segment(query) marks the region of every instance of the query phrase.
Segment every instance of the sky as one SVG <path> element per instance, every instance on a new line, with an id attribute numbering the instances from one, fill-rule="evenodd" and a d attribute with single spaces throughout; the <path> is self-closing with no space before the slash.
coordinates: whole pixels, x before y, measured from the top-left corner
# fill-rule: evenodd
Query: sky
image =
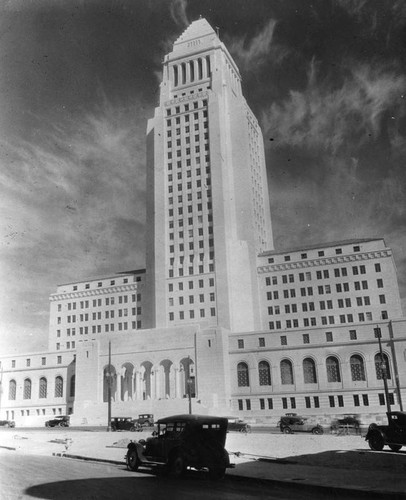
<path id="1" fill-rule="evenodd" d="M 147 122 L 157 105 L 163 58 L 186 27 L 201 15 L 216 29 L 240 69 L 244 95 L 261 124 L 264 138 L 275 249 L 279 250 L 353 238 L 383 237 L 394 253 L 404 310 L 406 312 L 406 2 L 394 0 L 317 0 L 2 0 L 0 7 L 0 313 L 0 354 L 11 354 L 47 349 L 49 316 L 49 296 L 59 284 L 145 267 L 145 135 Z"/>

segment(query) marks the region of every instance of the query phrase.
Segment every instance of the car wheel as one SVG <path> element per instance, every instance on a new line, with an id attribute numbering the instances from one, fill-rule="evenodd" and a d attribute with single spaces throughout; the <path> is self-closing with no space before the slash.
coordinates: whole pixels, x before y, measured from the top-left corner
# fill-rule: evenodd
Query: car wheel
<path id="1" fill-rule="evenodd" d="M 177 454 L 170 460 L 169 465 L 169 469 L 170 475 L 176 478 L 181 477 L 184 473 L 186 469 L 185 463 L 183 458 L 181 454 Z"/>
<path id="2" fill-rule="evenodd" d="M 323 429 L 320 428 L 320 427 L 316 427 L 312 429 L 312 434 L 318 435 L 323 434 Z"/>
<path id="3" fill-rule="evenodd" d="M 127 452 L 126 458 L 127 468 L 132 471 L 137 471 L 139 467 L 140 464 L 137 453 L 135 449 L 132 449 Z"/>
<path id="4" fill-rule="evenodd" d="M 283 433 L 286 434 L 291 434 L 292 432 L 292 430 L 288 427 L 284 427 L 283 429 Z"/>
<path id="5" fill-rule="evenodd" d="M 65 426 L 64 422 L 60 422 L 59 424 L 58 422 L 58 427 L 64 427 Z"/>
<path id="6" fill-rule="evenodd" d="M 209 468 L 209 475 L 210 479 L 217 480 L 223 479 L 225 476 L 226 468 L 222 467 L 216 468 Z"/>
<path id="7" fill-rule="evenodd" d="M 136 429 L 135 426 L 132 426 L 130 429 L 131 432 L 135 432 Z"/>
<path id="8" fill-rule="evenodd" d="M 389 445 L 389 447 L 392 451 L 396 452 L 400 451 L 400 450 L 402 447 L 402 445 L 397 445 L 391 444 L 393 445 Z"/>
<path id="9" fill-rule="evenodd" d="M 371 450 L 377 451 L 381 451 L 383 449 L 384 445 L 384 439 L 382 435 L 378 432 L 373 432 L 371 436 L 369 437 L 368 442 L 369 445 Z"/>

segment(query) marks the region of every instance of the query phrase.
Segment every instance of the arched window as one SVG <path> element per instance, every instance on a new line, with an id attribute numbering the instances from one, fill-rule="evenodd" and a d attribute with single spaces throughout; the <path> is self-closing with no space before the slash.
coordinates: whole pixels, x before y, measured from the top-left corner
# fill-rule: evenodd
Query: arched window
<path id="1" fill-rule="evenodd" d="M 375 362 L 376 376 L 378 380 L 382 380 L 383 378 L 383 372 L 385 369 L 386 375 L 386 379 L 391 379 L 390 365 L 389 362 L 388 356 L 384 353 L 382 353 L 382 358 L 380 353 L 378 353 L 377 355 L 376 353 L 374 360 Z"/>
<path id="2" fill-rule="evenodd" d="M 182 82 L 182 84 L 185 84 L 186 82 L 186 63 L 182 63 L 181 66 Z"/>
<path id="3" fill-rule="evenodd" d="M 190 81 L 193 82 L 194 82 L 195 78 L 194 67 L 194 61 L 190 61 L 189 63 L 190 75 Z"/>
<path id="4" fill-rule="evenodd" d="M 281 380 L 282 384 L 292 384 L 294 383 L 293 374 L 293 369 L 292 364 L 288 359 L 287 361 L 286 359 L 281 361 L 280 367 L 281 371 Z"/>
<path id="5" fill-rule="evenodd" d="M 63 380 L 61 376 L 57 376 L 55 380 L 55 397 L 63 397 Z"/>
<path id="6" fill-rule="evenodd" d="M 174 78 L 174 86 L 178 86 L 178 68 L 177 66 L 173 66 Z"/>
<path id="7" fill-rule="evenodd" d="M 75 395 L 75 375 L 72 375 L 71 379 L 70 380 L 70 397 L 74 397 Z"/>
<path id="8" fill-rule="evenodd" d="M 350 364 L 352 381 L 365 381 L 365 372 L 363 360 L 360 355 L 353 355 L 350 359 Z"/>
<path id="9" fill-rule="evenodd" d="M 314 360 L 311 358 L 305 358 L 303 362 L 304 383 L 317 383 L 316 369 Z"/>
<path id="10" fill-rule="evenodd" d="M 16 400 L 16 381 L 14 380 L 10 380 L 9 383 L 9 395 L 8 399 L 11 400 Z"/>
<path id="11" fill-rule="evenodd" d="M 210 56 L 206 56 L 206 61 L 207 75 L 205 76 L 210 77 L 211 75 L 211 69 Z"/>
<path id="12" fill-rule="evenodd" d="M 24 382 L 24 388 L 23 395 L 23 399 L 31 399 L 31 386 L 32 388 L 31 380 L 29 379 L 25 379 Z"/>
<path id="13" fill-rule="evenodd" d="M 246 363 L 241 362 L 237 365 L 237 369 L 238 385 L 240 387 L 248 387 L 249 385 L 249 374 L 248 367 Z"/>
<path id="14" fill-rule="evenodd" d="M 337 358 L 333 356 L 331 356 L 327 358 L 326 362 L 327 378 L 328 382 L 341 382 L 341 380 L 339 362 Z"/>
<path id="15" fill-rule="evenodd" d="M 272 385 L 271 384 L 271 379 L 270 366 L 268 362 L 266 361 L 261 361 L 258 366 L 259 374 L 259 385 L 264 386 Z"/>
<path id="16" fill-rule="evenodd" d="M 203 71 L 202 60 L 200 57 L 198 60 L 198 80 L 201 80 L 203 77 Z"/>
<path id="17" fill-rule="evenodd" d="M 42 377 L 39 382 L 39 398 L 46 398 L 47 396 L 47 381 L 45 377 Z"/>

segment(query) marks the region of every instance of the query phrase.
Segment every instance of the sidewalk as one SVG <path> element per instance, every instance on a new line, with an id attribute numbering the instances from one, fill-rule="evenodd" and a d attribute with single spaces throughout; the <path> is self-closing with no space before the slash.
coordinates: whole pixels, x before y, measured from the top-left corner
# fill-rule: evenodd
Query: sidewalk
<path id="1" fill-rule="evenodd" d="M 261 433 L 242 434 L 230 432 L 227 437 L 226 447 L 230 454 L 231 462 L 237 466 L 227 471 L 228 476 L 243 480 L 251 479 L 293 483 L 301 487 L 310 486 L 345 492 L 352 491 L 371 494 L 377 497 L 406 498 L 406 451 L 395 453 L 389 451 L 377 452 L 370 451 L 366 442 L 359 436 L 340 436 L 328 435 L 316 436 L 304 434 L 285 435 Z M 146 431 L 134 433 L 129 432 L 109 433 L 102 431 L 98 432 L 51 430 L 50 432 L 10 429 L 0 433 L 0 449 L 26 453 L 60 456 L 72 458 L 124 464 L 127 443 L 131 440 L 138 440 L 149 436 L 150 432 Z"/>

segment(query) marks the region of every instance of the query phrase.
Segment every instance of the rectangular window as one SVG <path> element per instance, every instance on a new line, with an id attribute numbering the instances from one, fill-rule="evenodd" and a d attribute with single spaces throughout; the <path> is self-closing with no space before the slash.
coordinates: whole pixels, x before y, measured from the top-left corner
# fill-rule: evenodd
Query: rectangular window
<path id="1" fill-rule="evenodd" d="M 329 396 L 329 406 L 331 407 L 335 407 L 335 400 L 334 396 Z"/>
<path id="2" fill-rule="evenodd" d="M 246 408 L 247 410 L 251 410 L 251 400 L 249 399 L 244 400 L 246 401 Z"/>
<path id="3" fill-rule="evenodd" d="M 319 408 L 320 407 L 319 396 L 314 396 L 313 398 L 314 402 L 314 406 L 315 408 Z"/>
<path id="4" fill-rule="evenodd" d="M 259 347 L 265 347 L 265 338 L 261 337 L 259 339 Z"/>
<path id="5" fill-rule="evenodd" d="M 353 395 L 354 405 L 355 406 L 360 406 L 360 404 L 359 395 L 355 394 Z"/>
<path id="6" fill-rule="evenodd" d="M 326 332 L 326 341 L 328 342 L 332 342 L 333 340 L 333 333 L 331 332 Z"/>
<path id="7" fill-rule="evenodd" d="M 287 409 L 288 408 L 287 399 L 288 398 L 284 397 L 282 399 L 282 403 L 283 409 Z"/>
<path id="8" fill-rule="evenodd" d="M 309 396 L 306 396 L 305 399 L 305 404 L 306 408 L 311 408 L 311 400 Z"/>
<path id="9" fill-rule="evenodd" d="M 238 347 L 239 349 L 243 349 L 244 347 L 244 340 L 242 339 L 238 339 Z"/>
<path id="10" fill-rule="evenodd" d="M 362 397 L 363 401 L 363 405 L 365 406 L 369 406 L 369 401 L 368 394 L 363 394 Z"/>
<path id="11" fill-rule="evenodd" d="M 344 402 L 343 397 L 342 395 L 338 395 L 337 397 L 338 401 L 338 406 L 340 407 L 344 407 Z"/>
<path id="12" fill-rule="evenodd" d="M 287 345 L 287 338 L 286 336 L 282 336 L 280 337 L 281 345 Z"/>
<path id="13" fill-rule="evenodd" d="M 265 400 L 262 398 L 260 398 L 260 409 L 263 410 L 265 409 Z"/>
<path id="14" fill-rule="evenodd" d="M 268 409 L 273 409 L 273 399 L 271 398 L 269 398 L 267 399 L 268 403 Z"/>
<path id="15" fill-rule="evenodd" d="M 357 335 L 356 330 L 351 330 L 349 331 L 350 335 L 350 340 L 357 340 Z"/>
<path id="16" fill-rule="evenodd" d="M 294 409 L 296 408 L 296 404 L 295 397 L 291 397 L 290 400 L 291 408 Z"/>
<path id="17" fill-rule="evenodd" d="M 238 399 L 238 408 L 241 412 L 243 409 L 243 401 L 242 399 Z"/>
<path id="18" fill-rule="evenodd" d="M 309 334 L 303 334 L 303 343 L 305 344 L 309 344 L 310 340 L 309 338 Z"/>

